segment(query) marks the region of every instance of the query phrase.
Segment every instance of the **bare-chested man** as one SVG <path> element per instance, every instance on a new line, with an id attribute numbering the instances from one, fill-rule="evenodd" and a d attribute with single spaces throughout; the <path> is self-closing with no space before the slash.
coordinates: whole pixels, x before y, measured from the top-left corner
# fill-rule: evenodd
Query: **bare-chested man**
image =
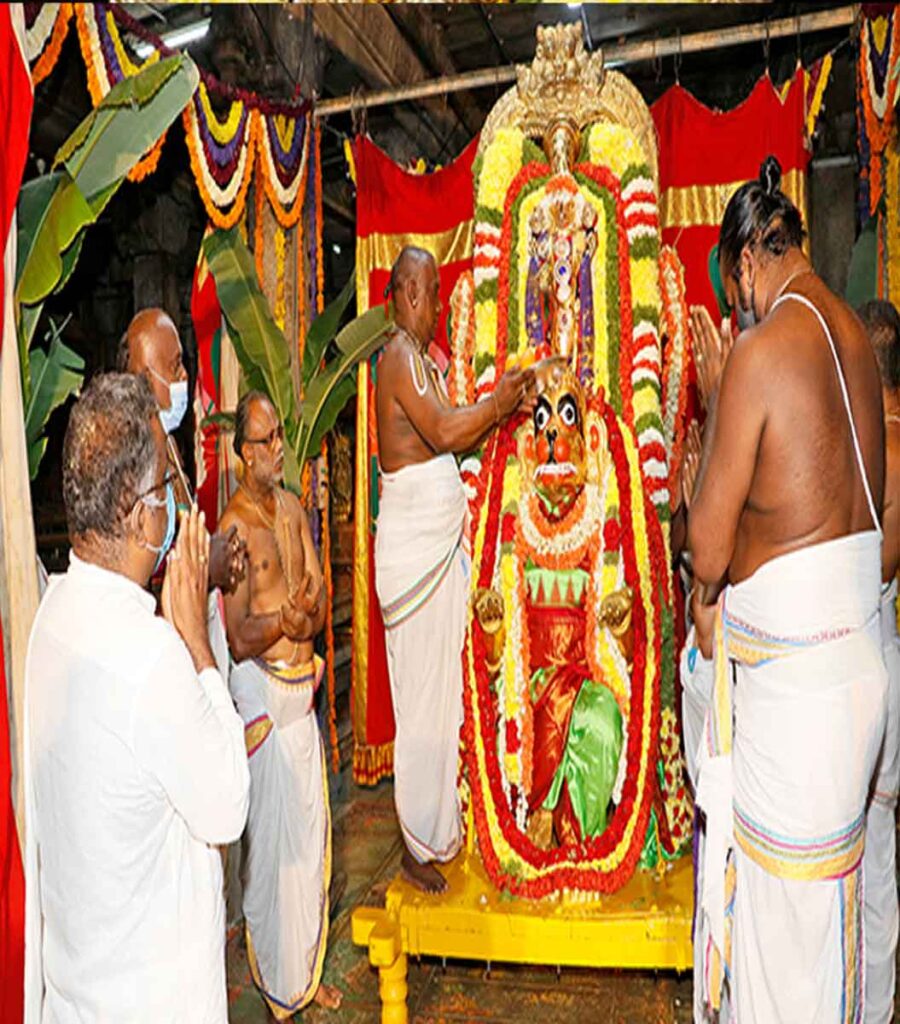
<path id="1" fill-rule="evenodd" d="M 885 425 L 885 477 L 882 562 L 882 626 L 884 657 L 889 678 L 888 707 L 885 735 L 872 784 L 867 817 L 864 868 L 865 876 L 866 1024 L 886 1024 L 894 1019 L 895 970 L 898 929 L 898 900 L 896 870 L 896 813 L 900 775 L 900 641 L 897 630 L 897 575 L 900 568 L 900 315 L 891 303 L 876 299 L 859 310 L 876 355 L 881 375 Z"/>
<path id="2" fill-rule="evenodd" d="M 194 500 L 172 433 L 178 428 L 188 407 L 188 376 L 184 366 L 181 341 L 175 324 L 164 310 L 157 308 L 147 308 L 136 313 L 121 340 L 117 357 L 118 370 L 144 376 L 148 382 L 159 407 L 159 417 L 166 435 L 167 454 L 173 475 L 176 502 L 183 509 L 188 509 Z M 230 592 L 244 576 L 246 553 L 235 528 L 225 532 L 219 531 L 212 535 L 210 545 L 209 582 L 213 591 L 208 602 L 208 622 L 211 641 L 220 673 L 227 679 L 228 665 L 224 626 L 215 589 Z"/>
<path id="3" fill-rule="evenodd" d="M 816 276 L 803 253 L 801 215 L 779 188 L 780 168 L 770 157 L 757 180 L 740 187 L 727 206 L 720 235 L 719 259 L 728 299 L 752 324 L 735 341 L 710 404 L 699 477 L 689 516 L 689 540 L 697 582 L 692 603 L 701 644 L 710 653 L 716 615 L 716 683 L 700 760 L 697 799 L 707 820 L 695 942 L 696 957 L 707 957 L 703 974 L 707 1003 L 718 1007 L 725 967 L 731 1011 L 745 1024 L 829 1024 L 855 1018 L 863 1003 L 862 870 L 866 798 L 885 722 L 886 680 L 879 627 L 883 434 L 879 375 L 865 331 L 855 313 Z"/>
<path id="4" fill-rule="evenodd" d="M 407 879 L 428 892 L 442 892 L 447 882 L 432 862 L 447 862 L 459 851 L 461 835 L 457 794 L 458 736 L 462 718 L 462 651 L 469 598 L 468 558 L 465 552 L 466 499 L 453 455 L 474 449 L 489 432 L 527 400 L 534 380 L 530 371 L 506 373 L 490 396 L 469 407 L 451 407 L 438 369 L 425 353 L 434 337 L 441 309 L 438 272 L 433 257 L 421 249 L 405 248 L 392 269 L 390 289 L 394 300 L 396 328 L 379 362 L 376 395 L 381 479 L 381 497 L 375 550 L 376 584 L 385 624 L 390 680 L 397 729 L 394 747 L 395 802 L 405 844 L 402 865 Z"/>
<path id="5" fill-rule="evenodd" d="M 236 412 L 234 446 L 243 467 L 242 479 L 222 518 L 223 530 L 234 526 L 248 547 L 249 573 L 225 602 L 228 638 L 235 665 L 230 678 L 231 692 L 243 721 L 251 778 L 243 899 L 248 954 L 252 975 L 274 1020 L 285 1020 L 313 1000 L 331 1009 L 340 1005 L 340 992 L 321 983 L 329 916 L 328 897 L 331 869 L 331 828 L 324 754 L 315 711 L 315 694 L 325 666 L 313 651 L 313 638 L 324 626 L 326 609 L 323 579 L 307 518 L 298 499 L 282 487 L 284 453 L 283 428 L 269 399 L 257 391 L 243 396 Z"/>

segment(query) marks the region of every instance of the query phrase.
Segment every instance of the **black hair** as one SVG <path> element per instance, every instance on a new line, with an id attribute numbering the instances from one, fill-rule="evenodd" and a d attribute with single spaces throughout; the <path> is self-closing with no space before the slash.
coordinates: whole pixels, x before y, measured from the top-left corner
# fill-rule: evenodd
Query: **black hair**
<path id="1" fill-rule="evenodd" d="M 125 519 L 142 491 L 151 486 L 156 467 L 156 449 L 151 425 L 158 412 L 158 406 L 146 379 L 130 374 L 111 373 L 95 376 L 71 410 L 63 447 L 63 494 L 69 532 L 72 537 L 94 534 L 98 540 L 120 540 L 124 535 Z"/>
<path id="2" fill-rule="evenodd" d="M 233 445 L 236 455 L 243 461 L 242 447 L 246 439 L 246 428 L 251 406 L 254 402 L 262 400 L 269 401 L 267 394 L 260 390 L 249 390 L 239 400 L 235 414 Z"/>
<path id="3" fill-rule="evenodd" d="M 900 388 L 900 314 L 891 302 L 884 300 L 872 300 L 860 307 L 858 313 L 866 328 L 876 356 L 883 382 L 891 391 Z"/>
<path id="4" fill-rule="evenodd" d="M 726 272 L 732 273 L 737 268 L 741 252 L 745 246 L 760 246 L 768 255 L 781 256 L 791 247 L 798 247 L 803 243 L 804 231 L 801 216 L 797 208 L 781 189 L 781 167 L 777 159 L 771 155 L 766 157 L 760 168 L 759 177 L 740 186 L 728 202 L 723 219 L 719 239 L 719 257 Z"/>

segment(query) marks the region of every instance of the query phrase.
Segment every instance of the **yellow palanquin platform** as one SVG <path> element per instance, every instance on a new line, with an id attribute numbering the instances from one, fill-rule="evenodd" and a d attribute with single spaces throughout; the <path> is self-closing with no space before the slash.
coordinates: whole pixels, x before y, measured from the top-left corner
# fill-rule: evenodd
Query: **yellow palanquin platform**
<path id="1" fill-rule="evenodd" d="M 388 888 L 385 908 L 360 907 L 352 915 L 352 936 L 355 944 L 368 947 L 369 962 L 380 970 L 383 1024 L 404 1024 L 407 1020 L 406 981 L 408 955 L 570 967 L 688 970 L 692 963 L 693 868 L 689 856 L 674 862 L 662 872 L 636 872 L 625 886 L 616 893 L 586 902 L 563 898 L 553 901 L 533 901 L 504 898 L 492 885 L 477 854 L 466 849 L 444 870 L 450 887 L 442 896 L 426 896 L 398 876 Z"/>

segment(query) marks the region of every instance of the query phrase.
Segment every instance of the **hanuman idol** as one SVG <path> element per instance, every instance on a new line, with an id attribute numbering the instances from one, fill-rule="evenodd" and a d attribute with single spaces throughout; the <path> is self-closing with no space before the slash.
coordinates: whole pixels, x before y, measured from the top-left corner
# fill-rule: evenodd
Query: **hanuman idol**
<path id="1" fill-rule="evenodd" d="M 684 790 L 674 695 L 673 589 L 668 545 L 671 481 L 677 468 L 687 335 L 682 276 L 674 254 L 659 248 L 655 140 L 647 107 L 627 80 L 603 68 L 601 55 L 584 52 L 578 25 L 539 29 L 536 59 L 487 120 L 476 162 L 474 274 L 461 278 L 451 300 L 452 338 L 451 394 L 469 401 L 489 392 L 501 369 L 513 360 L 534 365 L 538 396 L 533 415 L 508 422 L 462 470 L 470 495 L 473 566 L 472 614 L 464 655 L 464 792 L 484 865 L 497 886 L 519 895 L 547 897 L 563 892 L 614 892 L 638 866 L 663 867 L 689 844 L 691 809 Z"/>

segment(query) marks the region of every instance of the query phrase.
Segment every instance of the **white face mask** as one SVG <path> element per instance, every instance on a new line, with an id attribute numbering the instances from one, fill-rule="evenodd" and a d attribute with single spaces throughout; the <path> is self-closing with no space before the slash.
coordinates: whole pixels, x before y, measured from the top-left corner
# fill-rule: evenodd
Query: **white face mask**
<path id="1" fill-rule="evenodd" d="M 160 420 L 167 435 L 176 430 L 182 421 L 188 406 L 188 386 L 187 381 L 181 381 L 167 382 L 159 373 L 148 367 L 150 371 L 160 382 L 168 387 L 170 402 L 168 409 L 160 409 L 159 414 Z"/>

